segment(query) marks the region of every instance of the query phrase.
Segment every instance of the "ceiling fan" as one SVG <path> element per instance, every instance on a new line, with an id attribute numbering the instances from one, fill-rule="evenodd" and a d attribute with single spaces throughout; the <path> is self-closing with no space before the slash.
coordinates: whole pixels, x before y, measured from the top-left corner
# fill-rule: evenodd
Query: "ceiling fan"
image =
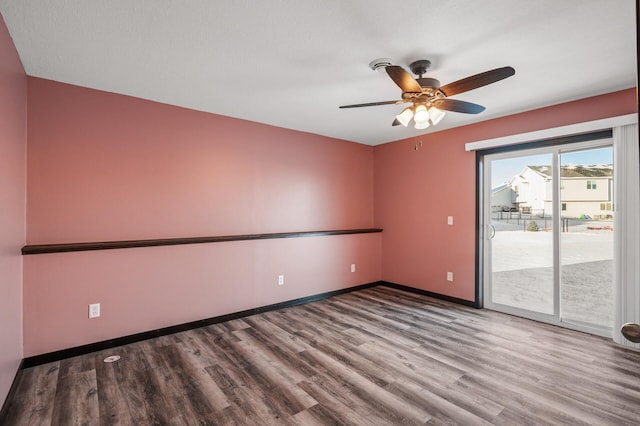
<path id="1" fill-rule="evenodd" d="M 432 64 L 429 60 L 417 60 L 409 65 L 410 70 L 419 77 L 414 79 L 406 70 L 399 66 L 390 64 L 385 58 L 371 62 L 370 67 L 375 70 L 383 68 L 389 76 L 402 90 L 402 99 L 398 100 L 367 103 L 340 106 L 339 108 L 352 108 L 409 103 L 412 104 L 399 113 L 391 125 L 395 126 L 400 125 L 407 126 L 413 118 L 415 129 L 425 129 L 431 124 L 436 125 L 445 115 L 444 111 L 448 111 L 471 114 L 477 114 L 485 110 L 483 106 L 469 102 L 448 98 L 451 96 L 478 88 L 507 78 L 515 74 L 514 68 L 508 66 L 491 70 L 455 81 L 444 86 L 435 78 L 422 77 Z"/>

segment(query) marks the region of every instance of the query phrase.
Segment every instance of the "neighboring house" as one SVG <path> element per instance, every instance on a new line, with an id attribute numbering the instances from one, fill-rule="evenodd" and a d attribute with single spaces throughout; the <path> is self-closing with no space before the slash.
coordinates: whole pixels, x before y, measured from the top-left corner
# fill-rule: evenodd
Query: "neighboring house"
<path id="1" fill-rule="evenodd" d="M 511 187 L 516 195 L 514 202 L 515 206 L 521 211 L 534 211 L 541 214 L 551 214 L 549 206 L 552 199 L 551 184 L 551 169 L 547 166 L 527 166 L 517 175 L 516 175 L 506 184 Z"/>
<path id="2" fill-rule="evenodd" d="M 515 208 L 515 203 L 517 195 L 511 187 L 506 184 L 500 186 L 492 189 L 491 200 L 491 211 L 510 211 Z"/>
<path id="3" fill-rule="evenodd" d="M 560 185 L 561 211 L 562 216 L 580 218 L 588 217 L 601 219 L 611 217 L 613 209 L 613 166 L 609 165 L 567 165 L 561 167 Z M 492 206 L 496 205 L 513 207 L 520 211 L 531 212 L 538 214 L 552 214 L 552 168 L 548 166 L 527 166 L 519 174 L 514 176 L 507 184 L 496 188 L 492 191 Z M 511 190 L 511 204 L 505 204 L 509 190 Z"/>

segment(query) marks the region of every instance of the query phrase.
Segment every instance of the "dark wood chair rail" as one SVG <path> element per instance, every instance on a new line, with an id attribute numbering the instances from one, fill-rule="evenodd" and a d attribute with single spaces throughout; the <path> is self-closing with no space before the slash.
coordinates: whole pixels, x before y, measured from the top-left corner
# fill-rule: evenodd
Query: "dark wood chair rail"
<path id="1" fill-rule="evenodd" d="M 343 235 L 352 234 L 375 233 L 383 232 L 380 228 L 362 228 L 360 229 L 315 231 L 272 233 L 237 235 L 157 239 L 93 242 L 30 245 L 23 246 L 22 251 L 23 255 L 100 250 L 176 245 L 211 243 L 268 239 L 294 238 L 320 236 Z"/>

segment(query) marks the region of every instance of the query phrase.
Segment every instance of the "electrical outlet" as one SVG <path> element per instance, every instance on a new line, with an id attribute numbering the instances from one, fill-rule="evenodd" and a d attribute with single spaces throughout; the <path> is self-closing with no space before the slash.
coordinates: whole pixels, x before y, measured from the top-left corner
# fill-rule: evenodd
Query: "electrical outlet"
<path id="1" fill-rule="evenodd" d="M 354 263 L 355 264 L 351 264 L 351 271 L 352 273 L 356 271 L 356 264 Z"/>
<path id="2" fill-rule="evenodd" d="M 89 318 L 95 318 L 100 317 L 100 304 L 98 303 L 94 304 L 90 304 L 89 307 Z"/>
<path id="3" fill-rule="evenodd" d="M 279 275 L 278 278 L 278 285 L 284 285 L 284 275 Z"/>
<path id="4" fill-rule="evenodd" d="M 447 272 L 447 281 L 452 282 L 453 282 L 453 272 Z"/>
<path id="5" fill-rule="evenodd" d="M 449 225 L 453 225 L 454 221 L 453 216 L 448 216 L 447 219 L 447 224 Z"/>

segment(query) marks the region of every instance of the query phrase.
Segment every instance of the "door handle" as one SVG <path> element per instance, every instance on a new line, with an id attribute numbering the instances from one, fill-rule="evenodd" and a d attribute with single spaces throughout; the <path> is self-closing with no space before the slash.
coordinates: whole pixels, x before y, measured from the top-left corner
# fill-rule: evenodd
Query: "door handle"
<path id="1" fill-rule="evenodd" d="M 624 337 L 631 342 L 636 343 L 640 343 L 640 325 L 635 323 L 625 323 L 621 328 L 621 332 Z"/>
<path id="2" fill-rule="evenodd" d="M 496 231 L 494 226 L 490 224 L 488 225 L 487 225 L 489 232 L 488 239 L 490 240 L 494 238 L 495 236 Z"/>

